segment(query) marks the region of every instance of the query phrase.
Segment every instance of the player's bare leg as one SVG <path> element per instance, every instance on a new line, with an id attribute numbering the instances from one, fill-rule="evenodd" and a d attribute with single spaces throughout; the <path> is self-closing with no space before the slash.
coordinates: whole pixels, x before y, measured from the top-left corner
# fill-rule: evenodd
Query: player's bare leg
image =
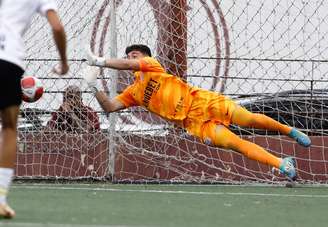
<path id="1" fill-rule="evenodd" d="M 15 211 L 8 206 L 7 201 L 7 195 L 12 179 L 14 172 L 14 164 L 16 159 L 17 139 L 17 121 L 19 110 L 19 106 L 11 106 L 1 110 L 2 128 L 1 134 L 0 157 L 0 217 L 9 218 L 13 218 L 15 215 Z"/>
<path id="2" fill-rule="evenodd" d="M 242 127 L 247 127 L 261 129 L 265 129 L 271 131 L 277 131 L 294 139 L 301 145 L 305 147 L 307 147 L 311 145 L 311 141 L 309 137 L 295 128 L 290 127 L 275 120 L 263 114 L 258 114 L 249 112 L 249 111 L 244 108 L 239 106 L 233 113 L 232 116 L 232 123 L 238 125 Z"/>

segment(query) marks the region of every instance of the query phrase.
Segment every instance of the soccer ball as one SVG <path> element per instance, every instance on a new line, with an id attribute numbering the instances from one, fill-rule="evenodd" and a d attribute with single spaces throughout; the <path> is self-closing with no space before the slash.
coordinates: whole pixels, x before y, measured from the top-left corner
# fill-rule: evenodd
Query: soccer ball
<path id="1" fill-rule="evenodd" d="M 41 98 L 42 94 L 43 96 L 44 89 L 40 80 L 33 76 L 26 76 L 21 79 L 22 96 L 22 100 L 26 102 L 34 102 Z"/>

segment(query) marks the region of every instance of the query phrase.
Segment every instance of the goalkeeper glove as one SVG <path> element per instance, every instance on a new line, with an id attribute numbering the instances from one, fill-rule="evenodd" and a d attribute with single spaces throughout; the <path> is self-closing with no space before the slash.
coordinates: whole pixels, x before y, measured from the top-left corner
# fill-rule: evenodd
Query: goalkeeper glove
<path id="1" fill-rule="evenodd" d="M 94 66 L 99 66 L 104 67 L 106 63 L 106 59 L 103 57 L 99 57 L 93 54 L 90 49 L 88 49 L 87 54 L 87 61 L 89 65 Z"/>
<path id="2" fill-rule="evenodd" d="M 100 71 L 99 67 L 87 66 L 86 66 L 82 72 L 82 76 L 83 78 L 86 82 L 89 88 L 93 93 L 94 94 L 96 94 L 97 91 L 99 91 L 97 81 L 97 76 L 99 75 Z"/>

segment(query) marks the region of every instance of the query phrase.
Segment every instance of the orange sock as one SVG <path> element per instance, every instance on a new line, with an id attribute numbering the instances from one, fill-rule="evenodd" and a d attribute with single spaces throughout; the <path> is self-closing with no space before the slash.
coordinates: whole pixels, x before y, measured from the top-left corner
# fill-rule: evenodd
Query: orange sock
<path id="1" fill-rule="evenodd" d="M 236 135 L 223 125 L 216 125 L 215 123 L 209 122 L 203 126 L 203 141 L 211 142 L 215 146 L 233 150 L 243 154 L 249 158 L 274 167 L 279 168 L 281 161 L 281 159 L 275 156 L 267 151 L 263 148 L 258 145 L 248 141 L 242 139 Z"/>
<path id="2" fill-rule="evenodd" d="M 249 112 L 248 110 L 242 107 L 238 107 L 233 113 L 232 118 L 232 123 L 238 125 L 242 127 L 247 127 L 251 128 L 264 129 L 271 131 L 278 131 L 284 135 L 288 135 L 292 128 L 273 119 L 263 114 L 257 114 Z"/>
<path id="3" fill-rule="evenodd" d="M 245 140 L 239 139 L 234 142 L 232 149 L 239 152 L 243 154 L 247 157 L 249 158 L 274 167 L 279 168 L 281 161 L 281 159 L 275 156 L 264 149 L 258 145 L 251 142 Z"/>
<path id="4" fill-rule="evenodd" d="M 283 134 L 286 135 L 288 135 L 292 128 L 273 119 L 265 115 L 261 114 L 253 114 L 253 124 L 250 126 L 252 127 L 260 129 L 265 129 L 271 131 L 278 131 Z"/>

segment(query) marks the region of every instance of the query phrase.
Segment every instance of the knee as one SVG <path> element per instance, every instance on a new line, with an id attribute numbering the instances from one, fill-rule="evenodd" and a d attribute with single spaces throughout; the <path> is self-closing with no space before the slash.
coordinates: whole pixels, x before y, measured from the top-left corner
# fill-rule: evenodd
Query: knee
<path id="1" fill-rule="evenodd" d="M 223 148 L 230 148 L 231 146 L 231 142 L 230 138 L 225 131 L 228 130 L 225 126 L 221 125 L 210 125 L 206 127 L 205 127 L 203 131 L 202 139 L 203 143 L 207 145 L 212 146 Z"/>
<path id="2" fill-rule="evenodd" d="M 11 130 L 10 129 L 16 130 L 17 125 L 17 121 L 19 112 L 19 107 L 17 106 L 11 106 L 13 107 L 9 107 L 3 110 L 1 110 L 1 116 L 2 124 L 1 122 L 2 128 L 3 130 L 7 129 Z"/>

